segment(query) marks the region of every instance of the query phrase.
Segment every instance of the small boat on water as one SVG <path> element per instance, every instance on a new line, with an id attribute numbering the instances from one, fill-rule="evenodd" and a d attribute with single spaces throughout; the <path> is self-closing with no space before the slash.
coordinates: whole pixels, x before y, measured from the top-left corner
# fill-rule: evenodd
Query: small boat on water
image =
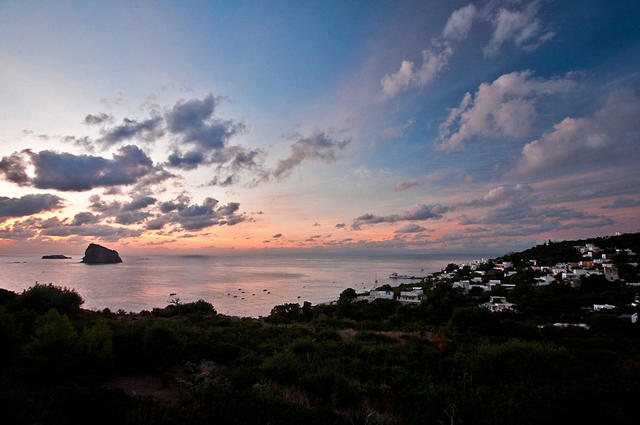
<path id="1" fill-rule="evenodd" d="M 394 272 L 388 277 L 391 279 L 420 279 L 419 277 L 404 275 L 399 275 L 399 274 Z"/>

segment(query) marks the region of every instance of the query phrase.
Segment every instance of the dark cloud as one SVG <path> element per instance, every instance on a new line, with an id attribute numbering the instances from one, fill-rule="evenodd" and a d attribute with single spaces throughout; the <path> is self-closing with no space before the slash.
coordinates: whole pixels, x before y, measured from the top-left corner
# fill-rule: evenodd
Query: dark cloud
<path id="1" fill-rule="evenodd" d="M 202 99 L 193 99 L 177 102 L 165 115 L 167 129 L 176 139 L 172 152 L 169 156 L 165 165 L 169 167 L 190 170 L 205 165 L 216 164 L 216 176 L 207 184 L 225 186 L 238 183 L 240 179 L 238 173 L 244 170 L 257 170 L 260 177 L 264 174 L 260 159 L 263 154 L 261 150 L 255 149 L 251 150 L 240 146 L 232 146 L 228 144 L 231 138 L 245 130 L 244 124 L 230 120 L 223 120 L 213 117 L 217 106 L 222 102 L 222 98 L 209 94 Z"/>
<path id="2" fill-rule="evenodd" d="M 123 204 L 122 209 L 124 211 L 136 211 L 147 207 L 156 203 L 157 199 L 153 197 L 147 196 L 145 197 L 141 197 L 133 200 L 129 203 Z"/>
<path id="3" fill-rule="evenodd" d="M 225 178 L 219 178 L 218 176 L 214 177 L 214 179 L 210 181 L 208 185 L 212 186 L 216 186 L 216 185 L 224 187 L 229 186 L 235 183 L 236 179 L 235 180 L 234 175 L 230 175 Z"/>
<path id="4" fill-rule="evenodd" d="M 273 234 L 273 239 L 277 239 L 282 237 L 283 236 L 282 233 L 278 233 L 274 235 Z"/>
<path id="5" fill-rule="evenodd" d="M 29 239 L 37 235 L 37 234 L 32 224 L 33 222 L 29 220 L 23 220 L 23 221 L 11 223 L 11 224 L 0 228 L 0 239 L 11 240 L 24 240 Z"/>
<path id="6" fill-rule="evenodd" d="M 334 226 L 337 228 L 345 228 L 346 224 L 344 223 L 339 223 Z"/>
<path id="7" fill-rule="evenodd" d="M 4 174 L 5 179 L 21 186 L 29 185 L 30 179 L 26 172 L 27 163 L 26 162 L 24 156 L 17 152 L 15 152 L 9 156 L 3 157 L 0 161 L 0 173 Z M 23 151 L 23 153 L 28 153 L 28 151 Z"/>
<path id="8" fill-rule="evenodd" d="M 112 217 L 115 222 L 121 224 L 128 225 L 141 223 L 153 215 L 149 211 L 141 211 L 156 203 L 158 199 L 148 196 L 143 196 L 132 199 L 130 202 L 121 202 L 117 201 L 107 202 L 102 200 L 97 194 L 89 198 L 90 204 L 89 209 L 95 212 L 99 212 L 101 220 L 105 218 Z"/>
<path id="9" fill-rule="evenodd" d="M 186 170 L 190 170 L 196 168 L 200 165 L 206 162 L 204 152 L 197 150 L 193 150 L 185 153 L 184 154 L 177 151 L 174 151 L 168 158 L 166 164 L 168 166 L 176 168 L 180 168 Z"/>
<path id="10" fill-rule="evenodd" d="M 197 99 L 193 99 L 186 101 L 178 101 L 166 115 L 167 127 L 173 133 L 188 133 L 190 129 L 202 126 L 213 114 L 215 108 L 224 100 L 220 97 L 215 97 L 210 93 L 201 100 Z"/>
<path id="11" fill-rule="evenodd" d="M 418 186 L 420 183 L 416 180 L 415 179 L 410 181 L 406 181 L 399 182 L 395 185 L 394 190 L 395 191 L 403 191 L 408 189 L 412 187 Z"/>
<path id="12" fill-rule="evenodd" d="M 412 223 L 410 223 L 396 230 L 395 233 L 418 233 L 426 230 L 427 229 L 423 227 Z"/>
<path id="13" fill-rule="evenodd" d="M 70 224 L 74 226 L 79 226 L 87 224 L 94 224 L 100 221 L 101 217 L 99 215 L 95 215 L 89 212 L 82 212 L 76 214 L 72 220 Z"/>
<path id="14" fill-rule="evenodd" d="M 365 214 L 355 219 L 352 224 L 352 228 L 356 230 L 360 228 L 361 225 L 384 223 L 393 223 L 401 221 L 420 221 L 430 219 L 441 219 L 443 214 L 451 210 L 452 208 L 438 204 L 424 205 L 426 204 L 421 204 L 410 208 L 410 209 L 399 214 L 395 214 L 384 216 L 378 216 L 371 214 Z"/>
<path id="15" fill-rule="evenodd" d="M 174 224 L 183 230 L 195 231 L 215 225 L 226 225 L 231 226 L 246 220 L 245 214 L 237 214 L 240 205 L 236 202 L 231 202 L 225 205 L 219 205 L 219 202 L 213 198 L 205 198 L 202 204 L 191 204 L 189 198 L 183 195 L 173 200 L 161 203 L 159 206 L 161 213 L 146 223 L 146 228 L 150 230 L 157 230 L 161 229 L 166 225 Z"/>
<path id="16" fill-rule="evenodd" d="M 245 128 L 244 124 L 230 120 L 223 120 L 214 118 L 214 113 L 217 106 L 222 102 L 222 98 L 209 94 L 202 99 L 193 99 L 178 102 L 164 115 L 168 131 L 178 138 L 175 150 L 168 159 L 167 165 L 175 168 L 192 169 L 203 164 L 234 162 L 236 153 L 226 145 L 232 137 L 242 132 Z M 185 154 L 179 149 L 189 144 L 190 148 Z M 242 162 L 246 158 L 240 158 L 236 160 Z M 240 150 L 244 149 L 240 147 L 232 147 Z"/>
<path id="17" fill-rule="evenodd" d="M 109 122 L 113 121 L 113 116 L 109 114 L 105 113 L 100 113 L 96 114 L 87 114 L 84 120 L 84 123 L 88 125 L 98 125 Z"/>
<path id="18" fill-rule="evenodd" d="M 62 191 L 83 191 L 98 187 L 133 184 L 143 177 L 155 172 L 151 159 L 141 150 L 133 145 L 123 146 L 111 159 L 96 156 L 84 155 L 75 155 L 68 153 L 60 153 L 52 151 L 42 151 L 38 153 L 31 153 L 31 161 L 35 168 L 35 176 L 31 181 L 31 185 L 38 188 L 47 189 L 54 189 Z"/>
<path id="19" fill-rule="evenodd" d="M 640 206 L 640 199 L 624 198 L 618 198 L 611 204 L 603 206 L 603 208 L 611 209 L 626 208 Z"/>
<path id="20" fill-rule="evenodd" d="M 313 134 L 307 137 L 298 136 L 296 141 L 290 146 L 288 158 L 278 161 L 275 170 L 271 173 L 275 178 L 280 179 L 288 176 L 294 168 L 298 166 L 304 161 L 310 159 L 320 159 L 328 162 L 336 159 L 337 151 L 343 150 L 352 140 L 334 140 L 330 135 L 322 131 Z"/>
<path id="21" fill-rule="evenodd" d="M 141 223 L 151 216 L 151 213 L 143 211 L 128 211 L 119 214 L 115 216 L 115 222 L 119 224 L 128 225 Z"/>
<path id="22" fill-rule="evenodd" d="M 142 232 L 139 230 L 101 224 L 90 224 L 81 226 L 69 225 L 62 225 L 55 227 L 51 227 L 41 230 L 40 235 L 43 236 L 54 236 L 58 237 L 79 236 L 97 238 L 107 241 L 117 241 L 124 238 L 135 237 L 140 236 Z"/>
<path id="23" fill-rule="evenodd" d="M 157 116 L 142 121 L 138 121 L 134 119 L 125 118 L 121 124 L 106 130 L 98 141 L 104 145 L 108 146 L 123 142 L 134 138 L 140 140 L 152 142 L 165 135 L 162 117 Z"/>
<path id="24" fill-rule="evenodd" d="M 32 194 L 30 195 L 26 195 L 19 198 L 0 197 L 0 220 L 13 217 L 21 217 L 47 211 L 57 210 L 63 208 L 63 199 L 57 196 L 48 194 Z"/>

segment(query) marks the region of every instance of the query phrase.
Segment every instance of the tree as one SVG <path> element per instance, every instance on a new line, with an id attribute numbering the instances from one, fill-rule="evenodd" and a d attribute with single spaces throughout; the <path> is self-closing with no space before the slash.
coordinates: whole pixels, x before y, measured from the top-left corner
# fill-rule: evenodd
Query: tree
<path id="1" fill-rule="evenodd" d="M 342 305 L 351 303 L 356 299 L 357 295 L 355 290 L 351 288 L 348 288 L 341 292 L 337 303 Z"/>

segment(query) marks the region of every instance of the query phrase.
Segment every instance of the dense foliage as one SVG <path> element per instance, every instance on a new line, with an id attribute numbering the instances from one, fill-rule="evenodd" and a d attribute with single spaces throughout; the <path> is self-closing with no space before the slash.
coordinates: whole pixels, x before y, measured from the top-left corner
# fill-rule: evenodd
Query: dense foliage
<path id="1" fill-rule="evenodd" d="M 576 287 L 556 282 L 546 286 L 533 286 L 525 277 L 508 296 L 519 311 L 495 314 L 477 306 L 490 295 L 474 292 L 465 294 L 448 283 L 423 283 L 427 298 L 418 305 L 402 305 L 396 301 L 358 302 L 354 290 L 346 290 L 335 304 L 313 306 L 309 303 L 275 306 L 269 318 L 244 319 L 221 316 L 205 300 L 132 314 L 81 310 L 82 298 L 72 290 L 39 284 L 19 294 L 0 289 L 0 402 L 4 423 L 23 424 L 121 423 L 126 424 L 300 424 L 443 424 L 636 423 L 635 409 L 640 387 L 640 326 L 621 316 L 637 296 L 637 288 L 591 276 Z M 596 302 L 608 302 L 622 307 L 616 312 L 595 312 L 584 308 Z M 585 323 L 589 328 L 547 326 L 556 322 Z M 555 262 L 555 246 L 548 257 Z"/>

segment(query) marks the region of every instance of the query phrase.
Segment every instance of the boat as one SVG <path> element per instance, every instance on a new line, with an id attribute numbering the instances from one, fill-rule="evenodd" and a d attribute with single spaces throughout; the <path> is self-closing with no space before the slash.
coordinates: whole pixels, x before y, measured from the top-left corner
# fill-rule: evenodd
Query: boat
<path id="1" fill-rule="evenodd" d="M 399 274 L 394 272 L 388 277 L 391 279 L 423 279 L 420 277 L 404 275 L 399 275 Z"/>

